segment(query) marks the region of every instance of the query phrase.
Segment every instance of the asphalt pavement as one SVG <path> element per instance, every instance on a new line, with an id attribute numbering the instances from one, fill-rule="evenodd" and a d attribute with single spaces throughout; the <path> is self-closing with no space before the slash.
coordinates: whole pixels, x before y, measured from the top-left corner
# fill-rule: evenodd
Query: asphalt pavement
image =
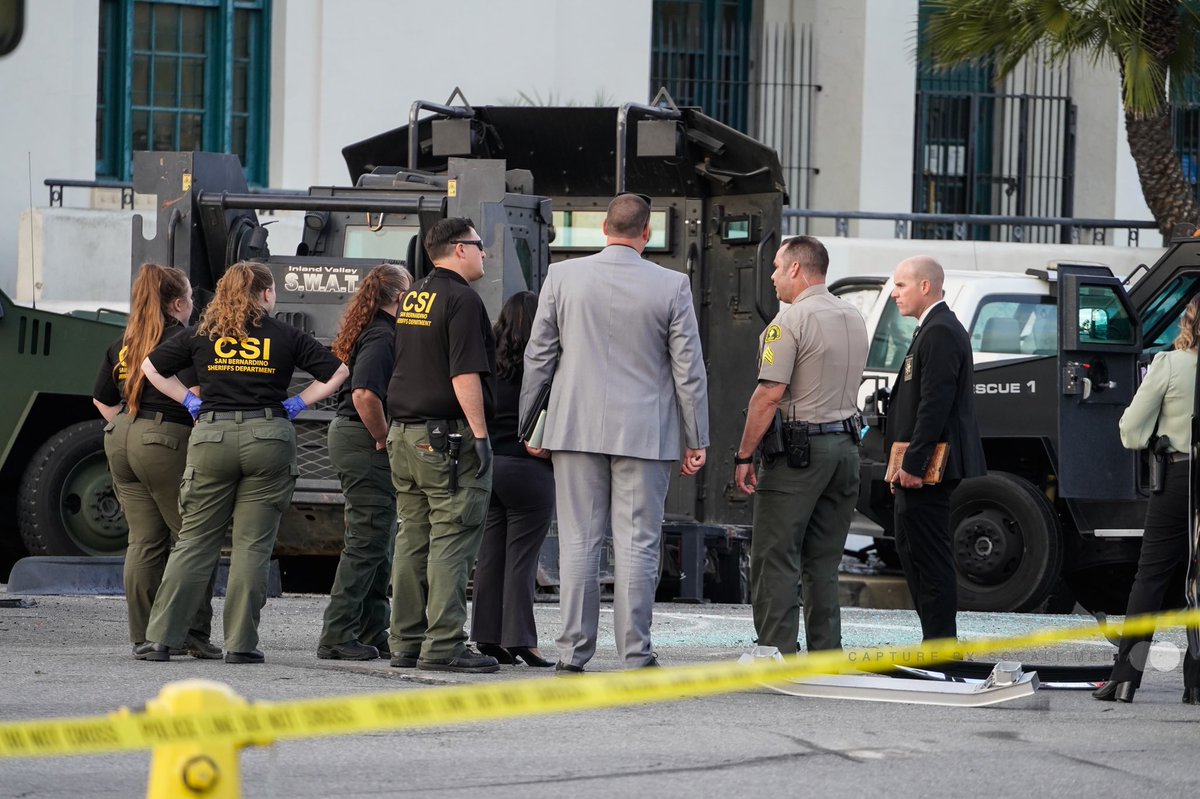
<path id="1" fill-rule="evenodd" d="M 1130 706 L 1096 702 L 1087 692 L 1042 690 L 1032 696 L 988 708 L 956 708 L 789 697 L 764 688 L 707 698 L 683 697 L 674 702 L 465 724 L 447 718 L 445 727 L 286 742 L 242 752 L 243 795 L 259 797 L 390 796 L 582 797 L 627 796 L 682 797 L 831 794 L 954 797 L 969 795 L 1131 795 L 1182 796 L 1200 789 L 1194 754 L 1200 707 L 1180 704 L 1182 631 L 1165 632 L 1143 686 Z M 123 597 L 35 597 L 31 607 L 0 607 L 0 721 L 74 717 L 139 707 L 170 681 L 202 676 L 226 683 L 249 700 L 283 700 L 420 689 L 451 684 L 558 678 L 520 664 L 491 675 L 455 675 L 390 668 L 386 660 L 352 663 L 318 660 L 314 654 L 326 596 L 288 595 L 269 600 L 261 621 L 265 665 L 232 665 L 183 657 L 167 663 L 138 662 L 129 657 Z M 46 759 L 0 760 L 0 797 L 120 797 L 144 795 L 150 755 L 139 753 Z M 754 642 L 749 607 L 658 604 L 654 620 L 655 647 L 664 666 L 735 659 Z M 847 608 L 843 615 L 844 645 L 849 652 L 918 641 L 915 613 Z M 1080 624 L 1086 617 L 961 613 L 959 634 L 967 641 Z M 1056 647 L 994 656 L 1057 664 L 1110 662 L 1114 648 L 1100 637 L 1083 637 Z M 616 671 L 610 605 L 604 605 L 598 656 L 588 670 Z M 557 605 L 540 603 L 536 608 L 543 654 L 551 655 L 559 618 Z"/>

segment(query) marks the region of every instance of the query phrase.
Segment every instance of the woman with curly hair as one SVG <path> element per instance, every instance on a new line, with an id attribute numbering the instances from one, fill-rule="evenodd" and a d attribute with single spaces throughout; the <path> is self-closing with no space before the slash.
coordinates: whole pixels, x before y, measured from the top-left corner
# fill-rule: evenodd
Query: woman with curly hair
<path id="1" fill-rule="evenodd" d="M 489 424 L 495 456 L 492 493 L 474 575 L 471 633 L 481 653 L 494 657 L 502 664 L 514 664 L 519 660 L 533 667 L 550 667 L 555 662 L 542 658 L 537 648 L 537 632 L 533 611 L 538 557 L 552 518 L 555 501 L 554 473 L 549 460 L 531 455 L 518 439 L 518 408 L 526 343 L 529 339 L 538 302 L 537 295 L 529 291 L 516 293 L 505 302 L 494 328 L 497 345 L 497 392 L 495 416 Z"/>
<path id="2" fill-rule="evenodd" d="M 182 526 L 177 547 L 171 552 L 146 631 L 147 641 L 135 649 L 135 658 L 164 662 L 185 637 L 187 626 L 202 598 L 203 585 L 218 559 L 225 534 L 232 521 L 232 549 L 224 613 L 226 663 L 262 663 L 265 655 L 259 650 L 258 622 L 266 597 L 269 563 L 283 509 L 289 504 L 297 475 L 295 432 L 290 420 L 311 404 L 331 396 L 349 374 L 346 366 L 312 336 L 272 317 L 276 291 L 271 271 L 260 263 L 242 262 L 229 266 L 196 328 L 162 343 L 142 363 L 142 369 L 155 388 L 184 405 L 198 421 L 191 435 L 180 493 Z M 287 396 L 290 382 L 297 367 L 317 378 L 297 395 Z M 203 400 L 187 390 L 177 375 L 189 367 L 194 367 Z"/>
<path id="3" fill-rule="evenodd" d="M 1183 606 L 1188 565 L 1192 559 L 1190 534 L 1189 503 L 1192 491 L 1190 454 L 1192 450 L 1191 422 L 1196 387 L 1197 347 L 1200 342 L 1200 294 L 1190 300 L 1182 317 L 1173 350 L 1157 353 L 1134 397 L 1119 421 L 1122 444 L 1129 449 L 1145 449 L 1155 431 L 1167 440 L 1164 490 L 1150 495 L 1136 576 L 1127 603 L 1126 618 L 1156 613 L 1166 607 Z M 1092 694 L 1101 701 L 1131 702 L 1143 675 L 1153 634 L 1123 636 L 1110 680 Z M 1189 649 L 1184 655 L 1183 672 L 1184 682 L 1183 703 L 1200 705 L 1200 664 Z"/>
<path id="4" fill-rule="evenodd" d="M 132 285 L 130 316 L 123 335 L 109 348 L 94 385 L 93 402 L 106 420 L 104 444 L 115 491 L 128 523 L 128 541 L 123 570 L 130 639 L 134 647 L 144 643 L 150 610 L 159 587 L 172 542 L 179 534 L 181 521 L 178 506 L 180 480 L 184 470 L 188 438 L 194 422 L 186 410 L 147 382 L 140 363 L 160 343 L 183 332 L 193 310 L 192 291 L 187 275 L 179 269 L 146 262 Z M 213 580 L 212 573 L 183 644 L 189 654 L 196 658 L 220 659 L 221 650 L 210 643 Z M 189 387 L 196 384 L 194 370 L 180 374 Z"/>
<path id="5" fill-rule="evenodd" d="M 320 659 L 367 660 L 388 655 L 390 607 L 387 597 L 397 519 L 395 494 L 386 448 L 388 425 L 385 413 L 387 389 L 393 372 L 395 328 L 400 301 L 413 279 L 403 266 L 384 264 L 373 269 L 361 282 L 346 311 L 331 350 L 350 368 L 350 377 L 337 393 L 337 412 L 328 429 L 328 451 L 344 490 L 346 527 L 344 545 L 337 567 L 317 651 Z"/>

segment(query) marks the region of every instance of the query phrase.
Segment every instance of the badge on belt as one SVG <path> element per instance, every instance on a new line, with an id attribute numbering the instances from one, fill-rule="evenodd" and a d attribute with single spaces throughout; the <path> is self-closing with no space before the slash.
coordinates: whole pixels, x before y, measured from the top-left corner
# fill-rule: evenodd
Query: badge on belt
<path id="1" fill-rule="evenodd" d="M 910 382 L 913 378 L 913 367 L 914 355 L 910 354 L 904 358 L 903 367 L 903 381 Z"/>

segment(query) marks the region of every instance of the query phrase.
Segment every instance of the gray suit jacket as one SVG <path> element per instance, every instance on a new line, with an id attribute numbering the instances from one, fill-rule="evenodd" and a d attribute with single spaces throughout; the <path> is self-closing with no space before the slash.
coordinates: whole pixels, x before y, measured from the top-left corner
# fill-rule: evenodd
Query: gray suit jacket
<path id="1" fill-rule="evenodd" d="M 598 254 L 553 264 L 542 289 L 531 336 L 525 352 L 520 418 L 524 420 L 542 384 L 552 384 L 543 444 L 548 450 L 588 452 L 653 460 L 677 460 L 681 453 L 680 431 L 689 449 L 709 446 L 707 380 L 688 276 L 650 263 L 628 246 L 612 245 Z"/>

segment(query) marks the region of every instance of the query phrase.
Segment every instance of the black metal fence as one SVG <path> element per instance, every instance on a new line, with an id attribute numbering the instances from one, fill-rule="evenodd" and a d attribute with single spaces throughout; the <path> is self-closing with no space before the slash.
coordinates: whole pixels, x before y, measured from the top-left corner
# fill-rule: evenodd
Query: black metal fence
<path id="1" fill-rule="evenodd" d="M 943 72 L 924 61 L 918 62 L 915 119 L 912 208 L 915 213 L 1070 218 L 1074 213 L 1075 138 L 1076 114 L 1071 98 L 1071 74 L 1069 65 L 1060 65 L 1049 59 L 1044 51 L 1036 48 L 1019 67 L 999 82 L 990 62 L 963 65 Z M 964 233 L 970 239 L 1016 241 L 1068 241 L 1069 230 L 1061 227 L 993 224 L 973 225 L 965 230 L 956 230 L 952 224 L 917 222 L 914 235 L 921 238 L 953 238 Z"/>
<path id="2" fill-rule="evenodd" d="M 815 54 L 811 27 L 793 23 L 782 23 L 764 26 L 759 46 L 754 77 L 751 87 L 751 122 L 748 134 L 774 148 L 779 155 L 789 193 L 789 205 L 799 208 L 809 208 L 812 191 L 812 177 L 818 172 L 813 164 L 813 146 L 817 101 L 821 88 L 813 79 Z"/>
<path id="3" fill-rule="evenodd" d="M 814 82 L 814 45 L 811 27 L 797 23 L 767 23 L 755 36 L 751 24 L 751 4 L 745 0 L 655 0 L 652 30 L 650 96 L 665 86 L 679 105 L 699 106 L 710 116 L 774 148 L 778 152 L 792 205 L 808 208 L 813 174 L 813 138 L 817 95 L 821 87 Z"/>
<path id="4" fill-rule="evenodd" d="M 1000 215 L 904 213 L 841 211 L 821 211 L 793 208 L 784 208 L 783 235 L 794 235 L 806 232 L 809 219 L 834 219 L 836 236 L 847 237 L 851 220 L 890 221 L 894 223 L 893 237 L 903 239 L 933 238 L 920 233 L 932 228 L 946 233 L 936 238 L 956 240 L 988 240 L 1018 242 L 1048 242 L 1101 245 L 1115 244 L 1119 231 L 1125 231 L 1126 246 L 1139 246 L 1141 230 L 1157 230 L 1157 223 L 1152 220 L 1132 220 Z M 1163 244 L 1160 238 L 1153 236 L 1147 246 L 1159 246 Z M 981 230 L 987 235 L 979 236 Z"/>

